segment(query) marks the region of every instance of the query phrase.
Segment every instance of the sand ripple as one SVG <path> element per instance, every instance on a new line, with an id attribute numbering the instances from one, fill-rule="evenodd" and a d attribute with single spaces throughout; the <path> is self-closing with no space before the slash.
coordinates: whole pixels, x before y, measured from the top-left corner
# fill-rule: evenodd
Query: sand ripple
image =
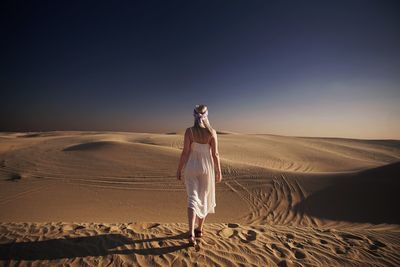
<path id="1" fill-rule="evenodd" d="M 187 241 L 186 224 L 150 224 L 128 223 L 112 224 L 56 222 L 52 223 L 0 223 L 0 263 L 13 265 L 33 262 L 37 265 L 66 264 L 84 264 L 105 266 L 109 264 L 118 265 L 126 264 L 130 265 L 173 266 L 192 266 L 193 261 L 200 265 L 224 266 L 255 265 L 301 266 L 320 265 L 331 266 L 346 265 L 369 266 L 398 266 L 400 262 L 400 236 L 398 231 L 378 231 L 356 230 L 351 234 L 338 230 L 327 230 L 316 228 L 299 228 L 276 226 L 239 226 L 233 229 L 226 224 L 207 224 L 205 234 L 197 247 L 189 247 Z"/>

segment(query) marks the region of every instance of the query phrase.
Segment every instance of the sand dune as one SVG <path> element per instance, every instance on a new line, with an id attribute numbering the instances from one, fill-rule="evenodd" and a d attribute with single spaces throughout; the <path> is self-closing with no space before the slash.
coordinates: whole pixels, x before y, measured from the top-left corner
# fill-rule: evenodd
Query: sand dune
<path id="1" fill-rule="evenodd" d="M 400 162 L 388 165 L 337 177 L 332 184 L 322 190 L 311 194 L 308 198 L 297 204 L 296 209 L 301 210 L 314 217 L 331 219 L 337 221 L 346 221 L 363 223 L 367 222 L 377 224 L 381 223 L 400 224 L 400 214 L 394 210 L 399 201 L 398 190 L 400 186 L 399 173 L 400 175 Z"/>
<path id="2" fill-rule="evenodd" d="M 39 132 L 35 133 L 0 133 L 0 264 L 17 263 L 53 264 L 58 263 L 99 265 L 116 264 L 156 265 L 191 265 L 192 261 L 204 265 L 257 265 L 300 266 L 319 265 L 392 266 L 400 265 L 400 221 L 396 208 L 400 169 L 400 140 L 365 140 L 330 138 L 315 138 L 229 133 L 220 133 L 219 142 L 224 182 L 217 184 L 217 214 L 209 215 L 206 233 L 199 248 L 188 248 L 186 244 L 186 195 L 183 183 L 176 180 L 175 174 L 183 142 L 182 133 L 159 134 L 112 132 Z"/>

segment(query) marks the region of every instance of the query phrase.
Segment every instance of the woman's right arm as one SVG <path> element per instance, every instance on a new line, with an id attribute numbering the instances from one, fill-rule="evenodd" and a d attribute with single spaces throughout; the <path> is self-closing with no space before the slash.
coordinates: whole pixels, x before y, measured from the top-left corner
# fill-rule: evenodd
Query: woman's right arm
<path id="1" fill-rule="evenodd" d="M 184 146 L 181 155 L 178 167 L 177 174 L 177 179 L 180 180 L 181 180 L 181 174 L 182 170 L 186 164 L 190 154 L 191 149 L 190 145 L 191 143 L 189 135 L 189 128 L 187 128 L 185 132 L 184 139 Z"/>
<path id="2" fill-rule="evenodd" d="M 214 131 L 213 136 L 211 140 L 211 149 L 214 166 L 216 177 L 216 181 L 219 182 L 222 180 L 221 168 L 220 163 L 219 153 L 218 149 L 218 145 L 217 134 L 215 130 Z"/>

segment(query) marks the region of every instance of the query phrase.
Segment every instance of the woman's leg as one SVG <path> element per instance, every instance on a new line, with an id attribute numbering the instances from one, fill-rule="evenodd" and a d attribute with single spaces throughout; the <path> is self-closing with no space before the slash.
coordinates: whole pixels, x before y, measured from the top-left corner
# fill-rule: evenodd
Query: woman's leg
<path id="1" fill-rule="evenodd" d="M 202 218 L 202 219 L 197 217 L 196 215 L 197 219 L 197 223 L 198 227 L 197 225 L 197 230 L 203 231 L 203 225 L 206 218 L 207 217 Z"/>
<path id="2" fill-rule="evenodd" d="M 192 208 L 188 208 L 188 214 L 189 230 L 189 235 L 190 233 L 193 237 L 194 235 L 194 228 L 196 217 L 194 210 Z"/>

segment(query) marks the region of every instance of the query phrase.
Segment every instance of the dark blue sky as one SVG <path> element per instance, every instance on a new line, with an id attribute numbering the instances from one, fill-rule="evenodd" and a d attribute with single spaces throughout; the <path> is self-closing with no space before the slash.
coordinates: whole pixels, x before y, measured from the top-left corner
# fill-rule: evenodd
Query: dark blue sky
<path id="1" fill-rule="evenodd" d="M 338 136 L 368 138 L 400 138 L 400 15 L 400 4 L 395 1 L 49 1 L 6 1 L 2 13 L 1 71 L 0 84 L 2 92 L 0 131 L 75 130 L 107 130 L 157 132 L 180 131 L 191 124 L 193 119 L 191 113 L 194 105 L 203 103 L 209 106 L 209 118 L 215 129 L 241 132 L 317 136 Z"/>

